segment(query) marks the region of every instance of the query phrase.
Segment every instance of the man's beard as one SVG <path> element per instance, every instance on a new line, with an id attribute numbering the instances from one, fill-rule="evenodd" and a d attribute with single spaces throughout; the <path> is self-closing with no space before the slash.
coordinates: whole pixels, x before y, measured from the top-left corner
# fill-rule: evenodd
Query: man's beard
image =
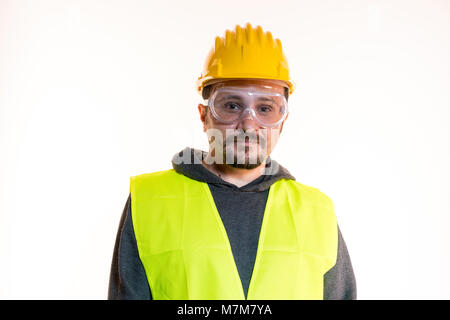
<path id="1" fill-rule="evenodd" d="M 253 169 L 261 165 L 266 160 L 267 148 L 266 137 L 262 134 L 254 131 L 250 132 L 245 132 L 239 129 L 228 135 L 228 132 L 223 148 L 223 159 L 224 163 L 231 167 L 245 169 Z M 250 146 L 245 146 L 245 142 L 249 142 Z M 250 154 L 251 150 L 255 150 Z"/>

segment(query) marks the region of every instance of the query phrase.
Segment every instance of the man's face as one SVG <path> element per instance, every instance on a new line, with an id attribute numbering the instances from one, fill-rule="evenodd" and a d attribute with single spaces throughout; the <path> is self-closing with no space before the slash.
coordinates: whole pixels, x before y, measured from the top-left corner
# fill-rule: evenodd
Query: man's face
<path id="1" fill-rule="evenodd" d="M 200 116 L 209 140 L 210 150 L 210 155 L 215 163 L 225 164 L 233 167 L 251 169 L 256 167 L 265 162 L 266 158 L 270 155 L 277 142 L 287 115 L 282 122 L 277 125 L 272 127 L 262 124 L 256 120 L 251 112 L 243 112 L 241 117 L 231 123 L 225 123 L 212 114 L 212 110 L 207 106 L 200 104 L 198 105 Z M 244 79 L 240 80 L 231 80 L 222 82 L 213 86 L 210 97 L 214 94 L 216 90 L 227 90 L 238 87 L 243 92 L 267 92 L 274 95 L 278 94 L 283 97 L 285 89 L 282 84 L 267 80 L 257 80 Z M 247 99 L 245 105 L 254 110 L 258 110 L 259 105 L 251 99 Z M 229 108 L 236 108 L 234 105 Z"/>

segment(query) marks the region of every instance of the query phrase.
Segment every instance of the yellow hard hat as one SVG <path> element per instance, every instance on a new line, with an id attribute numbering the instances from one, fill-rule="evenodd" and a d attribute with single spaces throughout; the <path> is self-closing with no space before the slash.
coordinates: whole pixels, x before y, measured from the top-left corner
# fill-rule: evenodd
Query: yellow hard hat
<path id="1" fill-rule="evenodd" d="M 196 83 L 198 92 L 201 94 L 204 87 L 209 84 L 225 79 L 259 79 L 280 80 L 287 84 L 290 95 L 294 90 L 295 85 L 289 75 L 289 69 L 287 60 L 282 50 L 281 40 L 273 38 L 271 32 L 264 32 L 261 26 L 254 28 L 248 22 L 244 29 L 237 24 L 234 31 L 226 30 L 224 37 L 216 37 L 214 46 L 210 51 L 207 57 L 202 74 L 198 79 Z"/>

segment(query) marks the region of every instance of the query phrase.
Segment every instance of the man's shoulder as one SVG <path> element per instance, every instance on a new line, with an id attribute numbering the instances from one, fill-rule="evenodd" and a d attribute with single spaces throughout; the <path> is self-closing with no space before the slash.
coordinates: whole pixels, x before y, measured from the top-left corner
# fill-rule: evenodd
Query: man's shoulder
<path id="1" fill-rule="evenodd" d="M 143 173 L 130 177 L 130 193 L 135 194 L 139 190 L 140 192 L 153 193 L 156 191 L 160 190 L 166 186 L 168 181 L 172 180 L 177 173 L 172 169 L 163 170 L 159 171 Z"/>
<path id="2" fill-rule="evenodd" d="M 197 181 L 189 178 L 173 169 L 168 169 L 147 173 L 143 173 L 135 176 L 131 176 L 130 181 L 130 193 L 134 194 L 138 192 L 141 194 L 170 196 L 174 194 L 178 194 L 191 195 L 196 193 L 198 189 L 204 187 Z"/>
<path id="3" fill-rule="evenodd" d="M 324 205 L 333 207 L 333 203 L 330 197 L 325 193 L 318 188 L 299 182 L 295 180 L 287 179 L 282 179 L 283 183 L 290 185 L 298 197 L 309 202 L 320 203 Z"/>
<path id="4" fill-rule="evenodd" d="M 167 170 L 162 170 L 158 171 L 143 173 L 132 176 L 130 177 L 133 179 L 138 179 L 143 180 L 155 178 L 162 177 L 173 174 L 176 171 L 173 169 L 165 169 Z"/>

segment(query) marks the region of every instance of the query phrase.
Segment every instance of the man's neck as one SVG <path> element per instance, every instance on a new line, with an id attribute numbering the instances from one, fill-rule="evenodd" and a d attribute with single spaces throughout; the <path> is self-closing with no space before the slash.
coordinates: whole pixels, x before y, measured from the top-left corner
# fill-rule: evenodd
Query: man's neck
<path id="1" fill-rule="evenodd" d="M 237 168 L 224 164 L 215 164 L 217 163 L 210 164 L 206 163 L 203 159 L 202 165 L 207 169 L 214 174 L 218 176 L 223 180 L 235 185 L 238 187 L 241 187 L 251 182 L 259 177 L 263 174 L 265 167 L 265 160 L 262 164 L 255 168 L 249 169 L 241 168 Z"/>

